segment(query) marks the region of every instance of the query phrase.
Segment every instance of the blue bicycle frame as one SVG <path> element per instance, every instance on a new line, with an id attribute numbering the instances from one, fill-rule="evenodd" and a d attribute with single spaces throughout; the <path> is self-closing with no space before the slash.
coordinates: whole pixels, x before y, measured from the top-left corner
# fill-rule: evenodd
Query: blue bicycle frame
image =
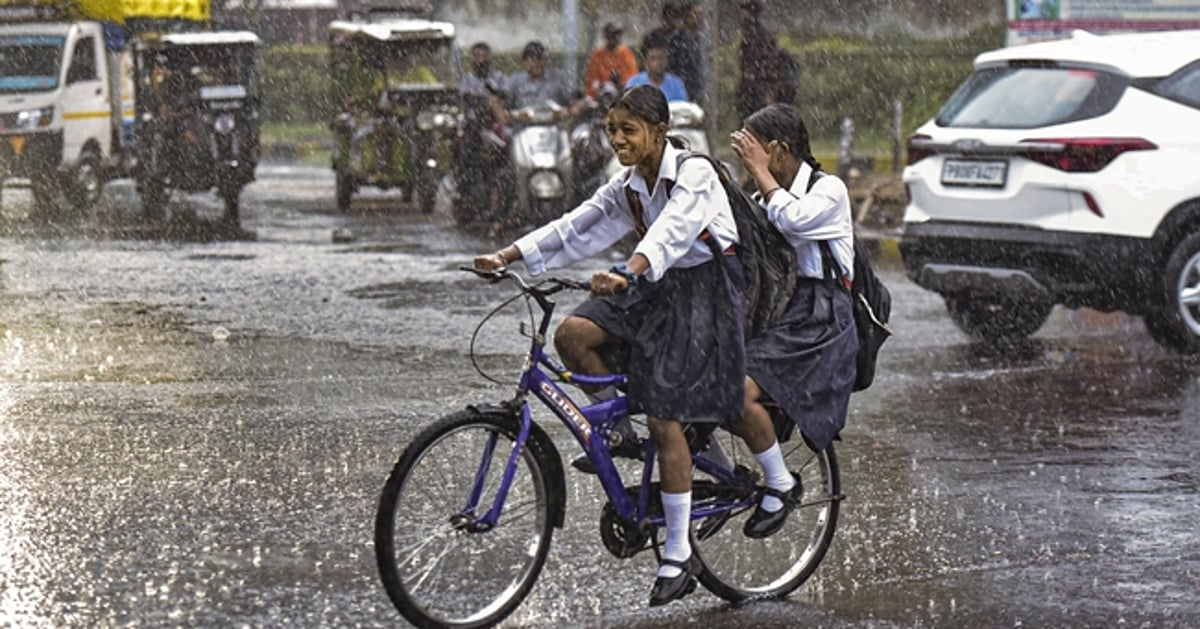
<path id="1" fill-rule="evenodd" d="M 533 418 L 527 399 L 530 393 L 548 407 L 570 430 L 593 464 L 600 482 L 618 517 L 628 522 L 664 527 L 663 517 L 649 514 L 655 455 L 654 443 L 648 439 L 642 442 L 643 471 L 636 502 L 629 496 L 609 451 L 608 437 L 617 422 L 629 414 L 628 400 L 623 396 L 581 407 L 557 384 L 561 382 L 592 387 L 623 386 L 627 381 L 625 374 L 593 375 L 573 374 L 544 351 L 546 334 L 555 303 L 546 297 L 554 291 L 538 291 L 517 278 L 524 291 L 538 302 L 544 313 L 538 331 L 532 336 L 531 347 L 520 378 L 516 395 L 511 403 L 521 408 L 520 428 L 493 503 L 487 513 L 475 521 L 473 530 L 486 530 L 494 527 L 498 521 L 522 451 L 530 434 Z M 694 505 L 690 517 L 694 520 L 754 506 L 755 496 L 741 498 L 700 502 Z M 491 465 L 496 439 L 493 435 L 488 444 L 476 475 L 473 492 L 464 514 L 476 513 L 483 490 L 483 482 Z M 733 484 L 742 482 L 732 471 L 693 453 L 693 463 L 696 468 L 719 482 Z"/>

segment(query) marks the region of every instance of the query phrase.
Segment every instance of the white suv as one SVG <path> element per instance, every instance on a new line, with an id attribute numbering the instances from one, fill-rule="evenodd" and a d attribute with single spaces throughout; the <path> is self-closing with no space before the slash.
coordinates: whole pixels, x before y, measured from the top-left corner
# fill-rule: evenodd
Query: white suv
<path id="1" fill-rule="evenodd" d="M 974 72 L 944 106 L 937 117 L 920 127 L 909 141 L 908 165 L 902 176 L 909 196 L 900 248 L 909 277 L 919 285 L 943 295 L 954 323 L 974 337 L 993 340 L 1022 338 L 1038 330 L 1055 304 L 1143 314 L 1147 329 L 1160 344 L 1184 353 L 1200 353 L 1200 30 L 1097 36 L 1078 31 L 1071 39 L 1000 49 L 977 56 Z"/>

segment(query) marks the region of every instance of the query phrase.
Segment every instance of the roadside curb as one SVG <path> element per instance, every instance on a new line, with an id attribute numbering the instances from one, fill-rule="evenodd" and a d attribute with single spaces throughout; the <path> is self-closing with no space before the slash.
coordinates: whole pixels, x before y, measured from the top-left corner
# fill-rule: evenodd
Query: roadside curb
<path id="1" fill-rule="evenodd" d="M 901 264 L 901 259 L 899 248 L 899 242 L 901 233 L 898 228 L 890 229 L 883 229 L 867 227 L 860 225 L 855 228 L 855 234 L 876 262 L 890 264 Z"/>

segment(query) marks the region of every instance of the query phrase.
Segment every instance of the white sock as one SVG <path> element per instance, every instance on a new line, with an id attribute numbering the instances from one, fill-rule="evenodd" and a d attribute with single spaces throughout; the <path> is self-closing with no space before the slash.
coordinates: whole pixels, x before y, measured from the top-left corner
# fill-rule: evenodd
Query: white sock
<path id="1" fill-rule="evenodd" d="M 689 539 L 690 517 L 692 493 L 690 491 L 681 493 L 660 492 L 664 509 L 666 529 L 666 538 L 663 550 L 663 558 L 683 562 L 691 556 L 691 549 Z M 671 578 L 680 575 L 683 571 L 675 566 L 664 564 L 659 567 L 657 576 Z"/>
<path id="2" fill-rule="evenodd" d="M 790 490 L 795 485 L 795 480 L 787 468 L 778 441 L 765 451 L 754 455 L 764 473 L 765 482 L 768 487 L 783 492 Z M 761 503 L 762 508 L 769 512 L 775 512 L 782 508 L 783 502 L 774 496 L 765 495 Z"/>

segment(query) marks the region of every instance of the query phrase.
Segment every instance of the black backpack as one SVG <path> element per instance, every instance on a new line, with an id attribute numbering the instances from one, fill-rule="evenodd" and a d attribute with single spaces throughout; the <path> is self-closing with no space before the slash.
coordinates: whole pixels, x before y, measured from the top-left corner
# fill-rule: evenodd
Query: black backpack
<path id="1" fill-rule="evenodd" d="M 856 363 L 857 370 L 853 391 L 860 391 L 869 387 L 874 379 L 878 352 L 882 345 L 893 333 L 888 324 L 891 310 L 891 293 L 874 272 L 869 260 L 869 255 L 856 236 L 854 242 L 854 276 L 849 291 L 853 300 L 853 310 L 858 340 Z M 828 241 L 820 241 L 822 255 L 827 277 L 836 281 L 841 286 L 846 287 L 839 277 L 841 273 L 834 269 L 840 269 L 833 255 Z"/>
<path id="2" fill-rule="evenodd" d="M 765 213 L 741 187 L 722 164 L 708 155 L 686 152 L 679 163 L 691 157 L 704 158 L 713 166 L 727 195 L 738 233 L 739 240 L 736 246 L 736 256 L 742 268 L 744 283 L 742 294 L 745 319 L 744 338 L 750 339 L 770 327 L 787 309 L 797 284 L 796 259 L 795 250 L 779 230 L 770 222 Z M 708 238 L 709 246 L 715 249 L 715 239 Z"/>
<path id="3" fill-rule="evenodd" d="M 739 237 L 735 255 L 742 267 L 744 281 L 741 290 L 745 317 L 744 332 L 746 339 L 752 338 L 767 328 L 785 312 L 797 285 L 795 251 L 788 241 L 768 219 L 766 215 L 736 182 L 722 164 L 708 155 L 698 153 L 682 152 L 678 162 L 679 167 L 686 159 L 701 158 L 712 164 L 727 195 Z M 705 229 L 700 236 L 710 247 L 718 261 L 722 258 L 715 241 Z M 641 214 L 641 203 L 634 192 L 626 187 L 627 197 L 636 214 Z M 673 185 L 671 181 L 667 191 L 669 196 Z"/>

